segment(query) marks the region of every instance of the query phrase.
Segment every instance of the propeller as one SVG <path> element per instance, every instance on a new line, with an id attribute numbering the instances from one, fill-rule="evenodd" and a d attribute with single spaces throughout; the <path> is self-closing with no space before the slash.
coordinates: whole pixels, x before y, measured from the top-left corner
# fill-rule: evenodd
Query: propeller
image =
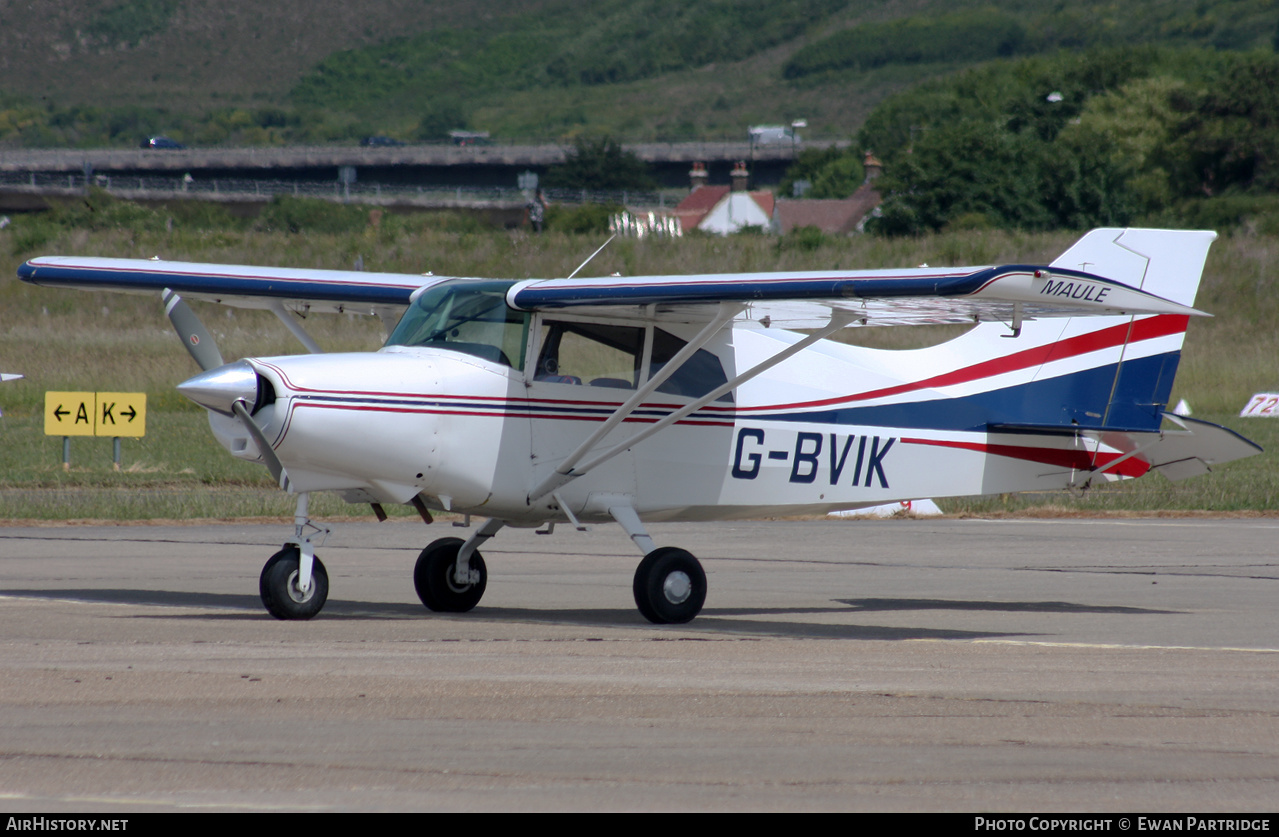
<path id="1" fill-rule="evenodd" d="M 224 360 L 214 340 L 192 309 L 176 292 L 167 288 L 161 293 L 166 313 L 188 351 L 203 371 L 208 371 L 224 365 Z"/>
<path id="2" fill-rule="evenodd" d="M 238 400 L 232 403 L 232 408 L 235 414 L 243 423 L 255 442 L 266 466 L 281 489 L 290 494 L 290 480 L 287 471 L 266 438 L 260 427 L 252 418 L 247 409 L 243 400 Z"/>
<path id="3" fill-rule="evenodd" d="M 175 291 L 165 288 L 162 295 L 166 313 L 186 348 L 203 372 L 178 385 L 179 392 L 209 410 L 238 418 L 255 443 L 263 461 L 277 483 L 286 492 L 290 492 L 290 480 L 286 470 L 250 412 L 258 406 L 261 389 L 257 372 L 247 360 L 226 364 L 213 338 L 193 310 Z"/>

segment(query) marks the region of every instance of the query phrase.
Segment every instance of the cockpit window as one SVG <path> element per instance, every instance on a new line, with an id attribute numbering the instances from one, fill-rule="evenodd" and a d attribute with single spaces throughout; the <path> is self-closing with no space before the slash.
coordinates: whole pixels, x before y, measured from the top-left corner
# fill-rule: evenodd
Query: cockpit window
<path id="1" fill-rule="evenodd" d="M 634 390 L 640 372 L 645 330 L 640 328 L 591 323 L 561 322 L 543 322 L 541 350 L 534 378 L 540 381 Z"/>
<path id="2" fill-rule="evenodd" d="M 506 303 L 506 293 L 514 281 L 454 280 L 442 283 L 423 292 L 405 313 L 387 341 L 387 346 L 418 346 L 458 351 L 514 368 L 522 368 L 527 337 L 529 314 L 511 309 Z"/>

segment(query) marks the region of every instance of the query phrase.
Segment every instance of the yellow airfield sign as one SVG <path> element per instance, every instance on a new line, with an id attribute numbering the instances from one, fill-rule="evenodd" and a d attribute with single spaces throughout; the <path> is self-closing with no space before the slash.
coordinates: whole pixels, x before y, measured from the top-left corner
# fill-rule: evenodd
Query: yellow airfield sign
<path id="1" fill-rule="evenodd" d="M 46 435 L 69 436 L 141 437 L 145 435 L 146 419 L 146 393 L 102 392 L 65 392 L 47 391 L 45 401 L 44 422 Z"/>

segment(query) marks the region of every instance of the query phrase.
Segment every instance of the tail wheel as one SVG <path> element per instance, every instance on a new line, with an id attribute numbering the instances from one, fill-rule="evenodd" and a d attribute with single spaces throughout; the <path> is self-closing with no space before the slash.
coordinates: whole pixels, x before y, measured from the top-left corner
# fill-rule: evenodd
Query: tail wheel
<path id="1" fill-rule="evenodd" d="M 674 547 L 663 547 L 652 551 L 642 560 L 635 573 L 633 591 L 637 608 L 647 620 L 656 624 L 675 623 L 687 623 L 697 616 L 704 604 L 707 588 L 706 576 L 699 562 L 690 552 Z"/>
<path id="2" fill-rule="evenodd" d="M 487 580 L 487 569 L 481 554 L 477 551 L 473 552 L 469 560 L 471 579 L 466 585 L 457 584 L 454 573 L 456 558 L 464 542 L 458 538 L 443 538 L 433 542 L 422 551 L 416 563 L 414 574 L 414 584 L 419 598 L 428 609 L 438 612 L 468 612 L 477 605 L 485 592 Z"/>
<path id="3" fill-rule="evenodd" d="M 265 565 L 260 576 L 260 597 L 266 609 L 273 617 L 283 620 L 307 620 L 318 614 L 327 600 L 328 586 L 327 570 L 318 558 L 313 559 L 310 587 L 304 592 L 299 587 L 300 551 L 297 547 L 286 547 L 270 558 Z"/>

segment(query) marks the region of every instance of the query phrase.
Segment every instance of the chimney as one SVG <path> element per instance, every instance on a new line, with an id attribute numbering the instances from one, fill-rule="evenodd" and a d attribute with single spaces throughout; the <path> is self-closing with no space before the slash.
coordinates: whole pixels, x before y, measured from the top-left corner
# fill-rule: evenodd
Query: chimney
<path id="1" fill-rule="evenodd" d="M 882 172 L 883 168 L 883 164 L 874 156 L 873 152 L 867 151 L 864 158 L 865 183 L 869 184 L 877 178 Z"/>
<path id="2" fill-rule="evenodd" d="M 700 187 L 706 185 L 708 181 L 708 174 L 704 162 L 694 162 L 689 172 L 690 182 L 690 191 L 695 191 Z"/>
<path id="3" fill-rule="evenodd" d="M 742 192 L 747 191 L 749 176 L 745 161 L 740 161 L 736 163 L 731 172 L 732 192 Z"/>

